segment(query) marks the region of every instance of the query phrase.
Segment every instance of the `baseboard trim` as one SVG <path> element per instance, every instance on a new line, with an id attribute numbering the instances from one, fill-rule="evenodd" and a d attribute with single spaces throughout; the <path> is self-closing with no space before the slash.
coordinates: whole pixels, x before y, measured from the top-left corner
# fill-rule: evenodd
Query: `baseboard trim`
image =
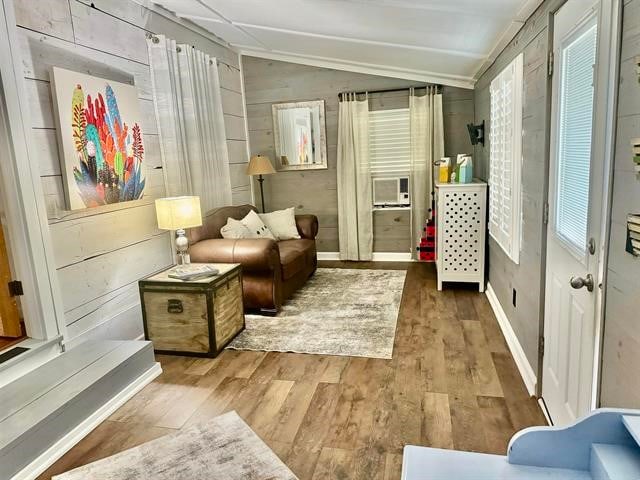
<path id="1" fill-rule="evenodd" d="M 413 261 L 409 252 L 404 253 L 400 252 L 374 252 L 372 256 L 372 261 L 381 262 L 409 262 Z M 339 252 L 318 252 L 317 255 L 318 260 L 323 261 L 335 261 L 340 260 L 340 256 Z"/>
<path id="2" fill-rule="evenodd" d="M 156 362 L 153 366 L 100 408 L 45 451 L 10 480 L 33 480 L 59 459 L 120 407 L 154 379 L 163 372 L 160 364 Z"/>
<path id="3" fill-rule="evenodd" d="M 407 252 L 403 253 L 395 252 L 374 252 L 372 260 L 375 261 L 379 261 L 383 262 L 387 261 L 392 262 L 412 262 L 411 253 Z"/>
<path id="4" fill-rule="evenodd" d="M 485 293 L 499 324 L 508 346 L 518 368 L 520 374 L 530 395 L 535 397 L 537 379 L 534 371 L 530 364 L 518 339 L 511 326 L 510 322 L 499 301 L 490 283 L 487 284 Z"/>
<path id="5" fill-rule="evenodd" d="M 339 252 L 317 252 L 317 257 L 319 261 L 335 261 L 340 259 L 339 256 Z"/>

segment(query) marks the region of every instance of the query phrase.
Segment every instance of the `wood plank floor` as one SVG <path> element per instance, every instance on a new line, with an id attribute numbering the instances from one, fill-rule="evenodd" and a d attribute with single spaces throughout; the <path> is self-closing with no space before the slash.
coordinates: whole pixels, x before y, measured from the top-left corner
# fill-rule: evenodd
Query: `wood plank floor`
<path id="1" fill-rule="evenodd" d="M 338 479 L 399 480 L 403 445 L 411 444 L 481 452 L 504 454 L 510 437 L 524 427 L 546 423 L 535 399 L 529 397 L 485 296 L 472 289 L 456 288 L 437 293 L 434 266 L 430 264 L 345 264 L 350 268 L 409 268 L 399 317 L 392 360 L 281 353 L 224 351 L 217 359 L 197 359 L 173 356 L 157 356 L 165 372 L 135 396 L 42 475 L 42 479 L 113 454 L 234 409 L 302 480 Z M 344 266 L 337 262 L 324 262 L 322 266 Z"/>

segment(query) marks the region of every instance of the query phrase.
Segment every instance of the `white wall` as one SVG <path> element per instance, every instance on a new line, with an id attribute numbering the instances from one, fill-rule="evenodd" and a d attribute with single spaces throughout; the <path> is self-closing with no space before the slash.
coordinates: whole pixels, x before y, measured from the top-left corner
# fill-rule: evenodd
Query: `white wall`
<path id="1" fill-rule="evenodd" d="M 238 55 L 213 39 L 187 27 L 178 20 L 171 20 L 131 0 L 96 0 L 92 2 L 75 0 L 14 0 L 26 89 L 30 106 L 30 117 L 33 129 L 31 139 L 38 154 L 34 161 L 38 163 L 46 202 L 56 264 L 63 300 L 68 339 L 77 342 L 89 338 L 135 338 L 142 334 L 141 312 L 136 281 L 171 264 L 173 260 L 169 234 L 156 228 L 153 200 L 165 193 L 151 90 L 146 39 L 146 33 L 164 34 L 181 42 L 190 44 L 218 58 L 231 168 L 234 204 L 250 202 L 249 178 L 244 173 L 247 158 L 242 95 Z M 147 180 L 146 196 L 139 201 L 71 212 L 65 210 L 65 205 L 48 73 L 52 65 L 117 81 L 136 84 L 141 112 Z"/>

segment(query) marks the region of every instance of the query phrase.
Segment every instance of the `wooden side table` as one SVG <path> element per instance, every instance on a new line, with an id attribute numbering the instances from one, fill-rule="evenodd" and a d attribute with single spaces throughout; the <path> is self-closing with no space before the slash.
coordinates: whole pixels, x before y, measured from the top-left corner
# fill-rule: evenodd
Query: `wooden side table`
<path id="1" fill-rule="evenodd" d="M 211 264 L 219 270 L 218 276 L 200 280 L 184 281 L 170 278 L 168 275 L 173 267 L 139 281 L 145 337 L 152 342 L 157 353 L 186 355 L 208 357 L 215 357 L 245 326 L 241 270 L 240 264 Z"/>

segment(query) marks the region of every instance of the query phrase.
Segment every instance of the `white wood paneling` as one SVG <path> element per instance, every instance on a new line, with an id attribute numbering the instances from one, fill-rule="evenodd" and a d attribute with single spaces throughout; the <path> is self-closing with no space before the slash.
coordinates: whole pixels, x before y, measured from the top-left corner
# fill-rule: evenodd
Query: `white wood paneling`
<path id="1" fill-rule="evenodd" d="M 159 198 L 165 196 L 165 190 L 164 177 L 162 168 L 148 168 L 145 172 L 146 178 L 145 190 L 144 195 L 144 199 L 152 199 Z"/>
<path id="2" fill-rule="evenodd" d="M 50 228 L 53 242 L 56 268 L 60 268 L 111 252 L 143 240 L 149 239 L 163 232 L 157 229 L 154 203 L 148 204 L 92 216 L 52 224 Z M 114 225 L 117 229 L 114 233 Z"/>
<path id="3" fill-rule="evenodd" d="M 152 95 L 145 34 L 150 31 L 196 46 L 219 59 L 220 81 L 227 95 L 226 135 L 232 144 L 230 159 L 239 166 L 232 166 L 233 202 L 250 198 L 249 180 L 244 171 L 246 160 L 246 137 L 239 71 L 239 56 L 215 40 L 213 36 L 181 20 L 129 0 L 41 0 L 36 8 L 31 0 L 14 0 L 18 14 L 18 34 L 32 127 L 32 137 L 44 192 L 68 329 L 68 341 L 75 343 L 91 338 L 137 338 L 142 332 L 137 280 L 174 263 L 170 235 L 157 229 L 153 199 L 165 195 L 164 178 Z M 53 65 L 119 82 L 133 84 L 137 87 L 145 151 L 146 194 L 142 200 L 71 212 L 66 210 L 49 80 L 50 70 Z"/>
<path id="4" fill-rule="evenodd" d="M 186 43 L 209 53 L 228 65 L 239 68 L 239 60 L 237 54 L 223 45 L 224 41 L 216 37 L 207 31 L 198 27 L 194 24 L 177 17 L 168 15 L 166 11 L 160 14 L 156 7 L 146 0 L 78 0 L 87 5 L 94 5 L 97 9 L 147 31 L 159 34 L 163 34 L 175 40 L 179 43 Z"/>
<path id="5" fill-rule="evenodd" d="M 139 298 L 135 298 L 138 291 L 138 282 L 134 281 L 119 288 L 113 290 L 95 299 L 66 312 L 66 318 L 67 326 L 70 327 L 74 325 L 78 322 L 82 322 L 78 327 L 82 330 L 86 330 L 91 324 L 100 322 L 100 316 L 108 317 L 116 315 L 120 311 L 125 310 L 135 303 L 140 304 Z M 137 337 L 127 337 L 132 339 Z"/>
<path id="6" fill-rule="evenodd" d="M 246 134 L 244 118 L 238 116 L 226 114 L 224 116 L 226 136 L 227 140 L 246 140 Z"/>
<path id="7" fill-rule="evenodd" d="M 149 134 L 157 135 L 158 133 L 156 120 L 155 115 L 155 109 L 153 100 L 149 99 L 143 99 L 139 98 L 140 124 L 141 129 L 144 135 Z"/>
<path id="8" fill-rule="evenodd" d="M 30 116 L 33 128 L 55 128 L 52 106 L 52 100 L 49 82 L 26 79 L 25 86 L 29 102 Z"/>
<path id="9" fill-rule="evenodd" d="M 144 160 L 147 169 L 152 169 L 162 167 L 162 160 L 160 151 L 159 136 L 156 134 L 152 134 L 146 133 L 143 135 L 144 147 L 145 151 L 144 156 Z"/>
<path id="10" fill-rule="evenodd" d="M 54 37 L 40 34 L 20 27 L 18 33 L 21 49 L 24 76 L 28 78 L 48 81 L 50 77 L 51 66 L 55 66 L 124 83 L 130 83 L 135 84 L 140 98 L 152 99 L 150 74 L 148 66 L 76 44 L 71 41 L 64 41 Z"/>
<path id="11" fill-rule="evenodd" d="M 141 307 L 139 299 L 129 305 L 119 305 L 117 310 L 113 312 L 104 307 L 98 311 L 93 312 L 72 324 L 67 327 L 68 334 L 73 339 L 71 343 L 67 344 L 69 348 L 73 348 L 73 346 L 88 340 L 118 340 L 124 338 L 138 339 L 144 337 L 144 332 L 142 318 Z M 135 298 L 139 297 L 137 289 L 137 285 L 135 285 Z"/>
<path id="12" fill-rule="evenodd" d="M 74 0 L 70 0 L 70 5 L 73 22 L 75 42 L 81 45 L 117 56 L 136 61 L 143 64 L 149 64 L 145 34 L 145 30 L 131 26 L 131 24 Z"/>
<path id="13" fill-rule="evenodd" d="M 105 295 L 83 307 L 76 309 L 68 316 L 69 322 L 68 327 L 72 337 L 79 335 L 97 325 L 99 325 L 125 312 L 127 312 L 134 306 L 137 310 L 135 317 L 135 325 L 132 325 L 138 335 L 129 337 L 134 338 L 141 333 L 142 327 L 142 317 L 140 309 L 140 303 L 139 292 L 137 282 L 132 282 L 119 289 L 115 290 L 116 294 Z M 100 304 L 100 308 L 96 309 L 95 304 Z"/>
<path id="14" fill-rule="evenodd" d="M 79 307 L 108 293 L 140 279 L 151 273 L 160 270 L 172 262 L 169 238 L 167 234 L 163 234 L 141 242 L 59 269 L 59 277 L 61 284 L 66 286 L 63 290 L 63 297 L 64 307 L 66 312 Z M 117 235 L 117 226 L 112 234 Z"/>
<path id="15" fill-rule="evenodd" d="M 229 66 L 225 64 L 218 64 L 220 83 L 221 87 L 230 90 L 241 93 L 241 83 L 240 72 L 237 68 Z"/>
<path id="16" fill-rule="evenodd" d="M 252 204 L 250 185 L 239 187 L 234 187 L 232 190 L 232 204 L 235 205 Z"/>
<path id="17" fill-rule="evenodd" d="M 33 3 L 26 1 L 15 1 L 15 13 L 17 25 L 26 27 L 33 30 L 37 30 L 42 33 L 73 42 L 73 29 L 68 0 L 39 0 L 36 9 Z"/>
<path id="18" fill-rule="evenodd" d="M 229 157 L 229 164 L 244 164 L 248 162 L 246 146 L 246 141 L 231 140 L 227 140 L 227 145 Z"/>
<path id="19" fill-rule="evenodd" d="M 247 168 L 247 164 L 230 164 L 230 170 L 231 182 L 234 187 L 247 186 L 250 184 L 250 178 L 246 172 Z"/>
<path id="20" fill-rule="evenodd" d="M 55 175 L 53 176 L 45 176 L 41 177 L 41 181 L 46 204 L 47 216 L 49 219 L 59 217 L 65 209 L 65 201 L 64 196 L 63 183 L 61 175 Z"/>
<path id="21" fill-rule="evenodd" d="M 231 90 L 223 89 L 221 90 L 223 110 L 224 114 L 229 114 L 234 115 L 240 117 L 244 116 L 244 110 L 243 101 L 241 93 L 236 92 Z"/>
<path id="22" fill-rule="evenodd" d="M 59 159 L 56 130 L 52 129 L 32 129 L 32 140 L 37 157 L 41 176 L 61 175 L 61 171 Z"/>
<path id="23" fill-rule="evenodd" d="M 43 128 L 56 129 L 56 124 L 54 119 L 52 99 L 49 81 L 25 79 L 25 83 L 29 100 L 31 119 L 33 128 Z M 157 134 L 157 127 L 153 100 L 139 97 L 140 124 L 143 134 Z"/>

